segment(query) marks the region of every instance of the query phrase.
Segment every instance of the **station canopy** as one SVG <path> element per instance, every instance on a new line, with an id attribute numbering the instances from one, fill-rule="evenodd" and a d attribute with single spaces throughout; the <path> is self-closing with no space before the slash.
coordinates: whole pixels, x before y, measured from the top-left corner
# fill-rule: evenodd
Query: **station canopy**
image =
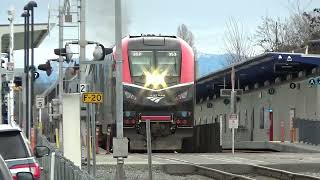
<path id="1" fill-rule="evenodd" d="M 41 43 L 47 35 L 49 31 L 49 27 L 47 23 L 36 23 L 38 24 L 34 24 L 34 41 L 33 43 L 35 46 L 36 49 Z M 5 53 L 8 51 L 10 36 L 10 28 L 8 24 L 3 24 L 1 25 L 0 26 L 0 45 L 1 53 Z M 24 24 L 15 24 L 14 27 L 14 50 L 20 50 L 24 48 Z M 54 27 L 54 23 L 49 26 Z"/>
<path id="2" fill-rule="evenodd" d="M 279 53 L 274 52 L 270 53 L 265 53 L 237 64 L 234 65 L 235 71 L 235 89 L 242 89 L 244 90 L 246 86 L 249 86 L 249 89 L 253 89 L 255 83 L 260 83 L 258 84 L 263 85 L 265 81 L 269 80 L 271 82 L 275 80 L 275 78 L 279 77 L 283 80 L 285 80 L 288 74 L 292 74 L 292 78 L 298 77 L 298 72 L 304 71 L 307 75 L 311 73 L 314 68 L 320 66 L 320 55 L 311 54 L 289 53 Z M 214 72 L 199 78 L 196 82 L 196 96 L 197 102 L 201 99 L 205 100 L 206 98 L 212 99 L 214 96 L 219 97 L 220 95 L 220 89 L 231 89 L 231 77 L 232 65 L 224 69 Z"/>

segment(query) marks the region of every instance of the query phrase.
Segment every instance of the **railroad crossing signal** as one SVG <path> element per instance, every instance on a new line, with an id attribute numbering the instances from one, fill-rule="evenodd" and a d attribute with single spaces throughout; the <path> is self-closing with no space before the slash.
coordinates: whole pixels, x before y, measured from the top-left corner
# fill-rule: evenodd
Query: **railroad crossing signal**
<path id="1" fill-rule="evenodd" d="M 103 93 L 99 92 L 85 92 L 87 93 L 83 93 L 82 96 L 82 102 L 85 103 L 102 103 L 103 101 Z"/>

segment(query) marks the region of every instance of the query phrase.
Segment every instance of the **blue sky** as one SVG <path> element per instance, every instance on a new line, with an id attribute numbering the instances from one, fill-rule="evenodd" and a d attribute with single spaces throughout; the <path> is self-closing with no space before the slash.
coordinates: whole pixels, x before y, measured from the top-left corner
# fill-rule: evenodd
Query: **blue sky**
<path id="1" fill-rule="evenodd" d="M 175 34 L 178 24 L 185 23 L 194 34 L 196 39 L 196 45 L 198 50 L 206 53 L 221 54 L 225 52 L 224 43 L 224 33 L 226 29 L 226 22 L 232 17 L 238 20 L 243 26 L 243 30 L 250 33 L 254 32 L 256 28 L 261 22 L 261 16 L 285 17 L 289 15 L 290 4 L 288 0 L 192 0 L 124 0 L 124 7 L 123 12 L 125 16 L 125 34 L 150 33 Z M 91 40 L 98 40 L 108 45 L 113 44 L 113 4 L 108 5 L 108 0 L 87 0 L 88 6 L 87 38 Z M 40 62 L 44 59 L 54 57 L 51 49 L 58 46 L 57 36 L 57 28 L 55 28 L 43 43 L 40 50 L 36 51 L 36 62 Z M 3 24 L 7 23 L 7 9 L 14 5 L 18 16 L 15 22 L 22 23 L 23 19 L 20 16 L 23 7 L 27 0 L 2 0 L 2 7 L 0 13 L 0 23 Z M 50 3 L 52 8 L 57 8 L 58 0 L 38 0 L 38 7 L 36 10 L 36 22 L 47 22 L 47 12 L 48 3 Z M 301 7 L 309 10 L 320 7 L 320 0 L 301 0 Z M 22 53 L 16 52 L 17 57 L 21 57 Z"/>

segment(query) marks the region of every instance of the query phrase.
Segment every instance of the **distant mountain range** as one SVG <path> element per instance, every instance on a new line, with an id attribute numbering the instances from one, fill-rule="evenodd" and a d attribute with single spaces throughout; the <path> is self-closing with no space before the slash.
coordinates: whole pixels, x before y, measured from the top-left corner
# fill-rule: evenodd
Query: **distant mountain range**
<path id="1" fill-rule="evenodd" d="M 198 58 L 197 56 L 198 64 L 198 73 L 197 78 L 213 72 L 218 70 L 224 67 L 225 60 L 227 55 L 225 54 L 212 54 L 202 53 L 198 53 Z"/>

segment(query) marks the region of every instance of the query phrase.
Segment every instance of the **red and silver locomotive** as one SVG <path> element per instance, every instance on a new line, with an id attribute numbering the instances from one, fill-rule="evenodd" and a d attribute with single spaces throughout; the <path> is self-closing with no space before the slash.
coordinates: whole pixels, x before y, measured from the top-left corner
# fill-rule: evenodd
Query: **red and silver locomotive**
<path id="1" fill-rule="evenodd" d="M 183 39 L 173 36 L 166 36 L 143 35 L 139 36 L 128 36 L 122 40 L 123 70 L 123 110 L 124 136 L 128 138 L 130 150 L 142 150 L 146 149 L 145 120 L 151 120 L 152 150 L 181 150 L 187 141 L 185 140 L 192 137 L 192 130 L 194 118 L 194 81 L 195 77 L 194 62 L 194 54 L 192 49 Z"/>

